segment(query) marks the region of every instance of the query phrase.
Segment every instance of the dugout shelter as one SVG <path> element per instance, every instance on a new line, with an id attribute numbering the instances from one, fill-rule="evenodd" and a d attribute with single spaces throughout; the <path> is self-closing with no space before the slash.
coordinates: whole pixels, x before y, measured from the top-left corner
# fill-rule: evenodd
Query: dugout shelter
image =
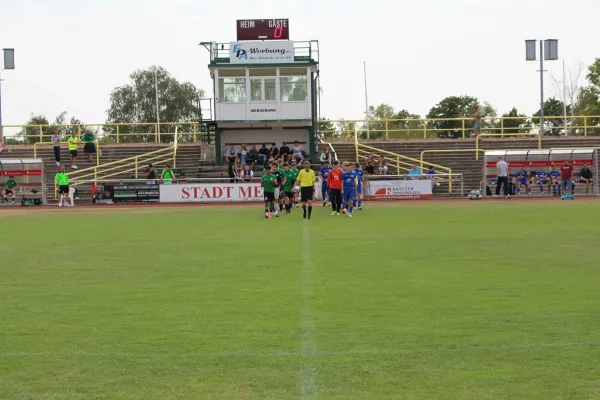
<path id="1" fill-rule="evenodd" d="M 0 191 L 4 191 L 3 190 L 9 177 L 13 176 L 19 185 L 18 188 L 17 201 L 21 204 L 32 202 L 41 203 L 45 204 L 47 199 L 46 182 L 46 178 L 44 164 L 43 160 L 34 158 L 26 159 L 0 158 Z"/>

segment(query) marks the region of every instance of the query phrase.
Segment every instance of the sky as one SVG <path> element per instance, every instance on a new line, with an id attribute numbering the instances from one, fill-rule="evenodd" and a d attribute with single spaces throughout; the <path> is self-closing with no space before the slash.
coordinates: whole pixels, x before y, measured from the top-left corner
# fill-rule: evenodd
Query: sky
<path id="1" fill-rule="evenodd" d="M 0 0 L 0 48 L 15 48 L 16 70 L 1 71 L 3 125 L 24 124 L 32 113 L 46 115 L 51 121 L 63 110 L 89 124 L 105 122 L 111 89 L 126 84 L 133 70 L 162 65 L 178 80 L 192 82 L 212 97 L 212 84 L 208 69 L 209 54 L 199 43 L 203 41 L 229 42 L 235 40 L 236 19 L 290 18 L 290 40 L 319 40 L 322 96 L 321 117 L 332 119 L 364 119 L 365 97 L 363 74 L 363 60 L 367 67 L 368 102 L 372 105 L 386 103 L 395 108 L 423 115 L 446 96 L 470 95 L 491 103 L 501 114 L 516 106 L 521 113 L 532 114 L 539 109 L 539 63 L 525 61 L 525 39 L 559 39 L 559 61 L 547 62 L 544 91 L 547 98 L 560 92 L 551 77 L 562 80 L 562 62 L 575 71 L 582 62 L 585 68 L 600 54 L 597 38 L 597 17 L 600 13 L 600 1 L 596 0 L 386 0 L 340 1 L 322 0 L 282 1 L 260 0 L 222 0 L 215 2 L 192 0 Z"/>

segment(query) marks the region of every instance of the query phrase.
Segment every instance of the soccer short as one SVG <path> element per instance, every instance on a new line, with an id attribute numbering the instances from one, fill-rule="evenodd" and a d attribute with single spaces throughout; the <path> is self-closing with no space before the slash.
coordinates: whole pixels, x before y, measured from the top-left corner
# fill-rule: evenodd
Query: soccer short
<path id="1" fill-rule="evenodd" d="M 295 198 L 294 197 L 294 192 L 292 191 L 286 191 L 284 192 L 285 196 L 286 197 L 287 197 L 291 199 Z"/>
<path id="2" fill-rule="evenodd" d="M 69 185 L 60 185 L 59 188 L 59 193 L 62 194 L 68 194 L 69 192 Z"/>
<path id="3" fill-rule="evenodd" d="M 77 157 L 78 155 L 77 150 L 70 150 L 70 155 L 73 157 Z"/>
<path id="4" fill-rule="evenodd" d="M 525 185 L 529 183 L 528 179 L 519 179 L 517 182 L 521 185 Z"/>
<path id="5" fill-rule="evenodd" d="M 308 186 L 306 187 L 301 187 L 301 202 L 305 202 L 314 200 L 313 199 L 314 186 Z"/>
<path id="6" fill-rule="evenodd" d="M 538 183 L 541 184 L 546 184 L 550 181 L 547 179 L 538 179 Z"/>
<path id="7" fill-rule="evenodd" d="M 343 202 L 352 201 L 355 199 L 355 193 L 354 189 L 348 190 L 349 189 L 344 189 L 343 196 Z"/>
<path id="8" fill-rule="evenodd" d="M 88 154 L 92 154 L 95 153 L 96 149 L 95 148 L 95 144 L 93 143 L 86 143 L 84 146 L 84 153 Z"/>
<path id="9" fill-rule="evenodd" d="M 273 192 L 264 192 L 264 201 L 267 202 L 274 202 L 275 198 L 275 193 Z"/>

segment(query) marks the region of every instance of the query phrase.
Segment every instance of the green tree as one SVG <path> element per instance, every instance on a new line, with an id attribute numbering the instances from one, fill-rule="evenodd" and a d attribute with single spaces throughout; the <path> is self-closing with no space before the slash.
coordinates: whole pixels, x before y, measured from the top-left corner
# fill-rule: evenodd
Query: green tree
<path id="1" fill-rule="evenodd" d="M 503 129 L 505 134 L 518 133 L 525 133 L 530 130 L 531 124 L 526 115 L 518 112 L 518 111 L 514 106 L 509 112 L 502 115 L 503 119 Z"/>
<path id="2" fill-rule="evenodd" d="M 372 139 L 384 138 L 387 132 L 388 138 L 400 138 L 415 137 L 422 134 L 423 121 L 421 120 L 419 115 L 413 114 L 406 110 L 395 111 L 393 107 L 385 103 L 377 106 L 370 106 L 367 113 L 368 117 L 369 137 Z M 366 131 L 362 133 L 366 138 Z M 361 129 L 365 130 L 366 126 Z"/>
<path id="3" fill-rule="evenodd" d="M 428 131 L 428 137 L 434 135 L 443 138 L 458 138 L 463 136 L 463 126 L 465 133 L 465 137 L 469 136 L 472 129 L 473 119 L 477 109 L 480 108 L 482 117 L 490 117 L 496 115 L 496 111 L 488 102 L 481 103 L 478 99 L 468 96 L 451 96 L 444 99 L 433 107 L 427 115 L 427 119 L 443 119 L 439 120 L 428 121 L 428 129 L 435 130 L 435 133 Z M 483 127 L 491 125 L 495 128 L 496 121 L 486 122 L 484 120 Z M 457 120 L 460 118 L 465 119 L 463 125 L 463 120 Z"/>
<path id="4" fill-rule="evenodd" d="M 320 134 L 323 139 L 334 138 L 339 137 L 339 133 L 334 123 L 327 119 L 323 118 L 319 121 L 318 127 L 319 125 L 319 129 L 318 129 Z"/>
<path id="5" fill-rule="evenodd" d="M 108 118 L 106 123 L 131 123 L 135 125 L 120 126 L 120 133 L 146 133 L 150 135 L 138 136 L 128 136 L 126 141 L 153 141 L 156 125 L 141 125 L 147 123 L 156 123 L 157 119 L 156 110 L 155 72 L 157 82 L 159 102 L 159 118 L 161 122 L 172 122 L 176 123 L 197 121 L 200 115 L 199 100 L 203 95 L 203 91 L 198 89 L 191 82 L 179 82 L 162 67 L 154 66 L 145 70 L 137 70 L 130 75 L 130 83 L 126 85 L 115 88 L 110 95 L 110 107 L 107 112 Z M 160 132 L 174 134 L 177 124 L 160 125 Z M 193 131 L 190 125 L 179 125 L 179 132 L 184 133 Z M 169 142 L 173 140 L 173 135 L 161 135 L 161 142 Z M 108 133 L 115 133 L 114 128 L 108 128 Z"/>
<path id="6" fill-rule="evenodd" d="M 558 136 L 563 129 L 564 131 L 564 103 L 553 97 L 544 101 L 544 113 L 545 117 L 544 124 L 544 135 L 553 136 Z M 539 126 L 540 122 L 539 118 L 534 119 L 534 123 Z M 540 117 L 540 109 L 534 115 L 534 117 Z M 570 104 L 567 108 L 567 115 L 570 115 Z M 547 118 L 549 117 L 557 117 L 555 118 Z"/>
<path id="7" fill-rule="evenodd" d="M 36 143 L 40 141 L 40 131 L 43 135 L 42 140 L 45 141 L 49 141 L 50 137 L 47 135 L 51 135 L 50 130 L 48 126 L 49 124 L 48 119 L 44 115 L 38 114 L 31 114 L 29 119 L 26 124 L 25 128 L 20 131 L 17 136 L 23 137 L 23 142 L 29 144 Z"/>
<path id="8" fill-rule="evenodd" d="M 579 119 L 576 124 L 581 127 L 584 123 L 588 126 L 592 126 L 595 128 L 587 128 L 587 135 L 600 135 L 600 107 L 600 58 L 597 58 L 588 68 L 588 73 L 586 77 L 590 86 L 580 88 L 578 99 L 576 114 L 586 116 L 593 116 L 583 119 Z M 581 129 L 579 133 L 583 133 Z"/>

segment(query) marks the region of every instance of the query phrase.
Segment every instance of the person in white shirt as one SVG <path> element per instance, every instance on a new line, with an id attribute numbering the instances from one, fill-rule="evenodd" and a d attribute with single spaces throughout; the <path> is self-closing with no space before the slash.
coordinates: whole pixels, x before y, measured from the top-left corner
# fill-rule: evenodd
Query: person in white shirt
<path id="1" fill-rule="evenodd" d="M 241 177 L 244 181 L 249 182 L 253 177 L 254 176 L 253 171 L 248 165 L 244 165 L 242 170 L 241 173 Z"/>
<path id="2" fill-rule="evenodd" d="M 234 163 L 237 156 L 237 153 L 234 147 L 235 146 L 229 145 L 225 151 L 225 157 L 227 161 L 231 164 L 233 164 Z"/>
<path id="3" fill-rule="evenodd" d="M 331 166 L 332 160 L 331 153 L 327 147 L 325 147 L 322 152 L 320 156 L 320 161 L 321 163 L 328 162 Z"/>
<path id="4" fill-rule="evenodd" d="M 502 157 L 499 157 L 496 164 L 497 174 L 497 181 L 495 197 L 499 195 L 501 186 L 505 186 L 503 192 L 507 199 L 511 197 L 508 193 L 508 185 L 509 167 L 508 162 L 504 161 Z"/>
<path id="5" fill-rule="evenodd" d="M 298 164 L 302 164 L 304 160 L 303 150 L 298 141 L 295 141 L 291 149 L 294 157 L 294 159 Z"/>

